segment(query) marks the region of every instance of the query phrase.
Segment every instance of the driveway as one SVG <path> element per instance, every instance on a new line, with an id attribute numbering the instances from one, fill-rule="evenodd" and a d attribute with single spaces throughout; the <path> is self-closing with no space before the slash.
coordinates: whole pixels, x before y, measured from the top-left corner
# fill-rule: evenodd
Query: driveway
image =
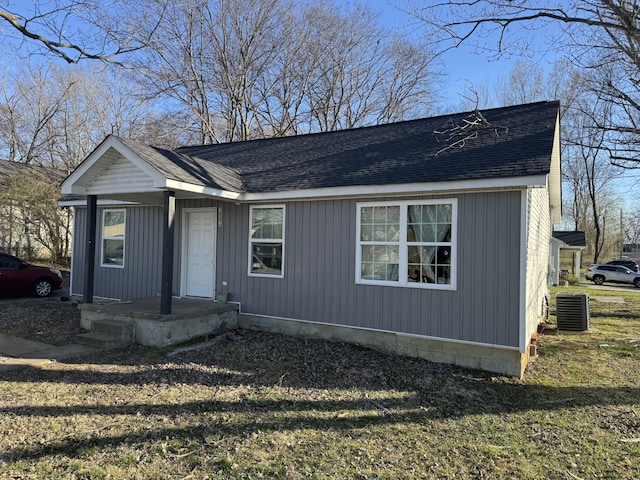
<path id="1" fill-rule="evenodd" d="M 632 285 L 620 284 L 613 284 L 609 283 L 602 285 L 596 285 L 591 282 L 585 281 L 580 282 L 580 286 L 588 288 L 594 290 L 615 291 L 620 292 L 631 292 L 640 293 L 640 289 L 637 288 Z"/>

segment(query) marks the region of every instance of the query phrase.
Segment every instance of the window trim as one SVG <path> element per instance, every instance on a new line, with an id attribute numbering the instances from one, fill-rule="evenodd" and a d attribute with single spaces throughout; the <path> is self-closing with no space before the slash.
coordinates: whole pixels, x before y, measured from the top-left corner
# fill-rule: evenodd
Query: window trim
<path id="1" fill-rule="evenodd" d="M 458 214 L 458 198 L 441 198 L 439 199 L 423 199 L 392 201 L 356 202 L 356 228 L 355 245 L 356 249 L 355 262 L 355 283 L 360 284 L 436 290 L 457 290 L 457 262 L 458 240 L 457 232 Z M 452 206 L 451 229 L 451 260 L 450 264 L 451 280 L 449 284 L 409 282 L 407 269 L 408 261 L 408 248 L 410 244 L 407 240 L 407 214 L 409 206 L 422 205 L 439 205 L 448 203 Z M 366 207 L 400 206 L 400 230 L 398 246 L 399 246 L 399 274 L 398 281 L 372 280 L 362 278 L 362 245 L 369 244 L 361 242 L 361 219 L 362 209 Z M 393 242 L 380 242 L 384 244 L 393 244 Z"/>
<path id="2" fill-rule="evenodd" d="M 248 254 L 247 258 L 248 262 L 247 267 L 247 273 L 249 277 L 270 278 L 284 279 L 286 251 L 285 245 L 286 215 L 286 204 L 266 204 L 262 205 L 250 205 L 249 218 L 248 245 Z M 282 239 L 253 239 L 251 232 L 253 224 L 253 214 L 255 209 L 272 209 L 276 208 L 282 208 Z M 252 246 L 254 242 L 257 243 L 271 243 L 275 245 L 282 245 L 282 261 L 280 274 L 264 273 L 258 273 L 252 272 L 253 254 L 253 250 Z"/>
<path id="3" fill-rule="evenodd" d="M 100 266 L 106 268 L 115 268 L 124 269 L 126 264 L 126 246 L 127 226 L 126 228 L 127 213 L 127 209 L 104 209 L 102 212 L 102 218 L 100 235 L 101 237 L 100 260 Z M 121 237 L 117 237 L 107 236 L 104 234 L 106 213 L 122 212 L 124 216 L 124 235 Z M 123 248 L 122 251 L 122 265 L 106 263 L 104 261 L 105 240 L 118 240 L 122 241 Z"/>

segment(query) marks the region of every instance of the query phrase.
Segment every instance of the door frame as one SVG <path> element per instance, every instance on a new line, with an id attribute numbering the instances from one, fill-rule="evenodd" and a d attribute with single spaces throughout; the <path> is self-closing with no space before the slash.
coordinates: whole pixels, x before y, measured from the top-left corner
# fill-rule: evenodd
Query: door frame
<path id="1" fill-rule="evenodd" d="M 186 297 L 187 284 L 186 280 L 187 274 L 188 261 L 187 257 L 188 253 L 189 219 L 191 213 L 205 213 L 210 212 L 213 216 L 213 223 L 214 227 L 213 232 L 214 256 L 214 261 L 212 265 L 212 274 L 213 288 L 211 292 L 211 297 L 199 297 L 202 298 L 215 298 L 216 288 L 217 249 L 217 233 L 218 211 L 218 207 L 205 207 L 201 208 L 184 208 L 181 212 L 182 217 L 181 226 L 182 230 L 181 239 L 181 251 L 180 256 L 181 260 L 180 289 L 180 298 Z"/>

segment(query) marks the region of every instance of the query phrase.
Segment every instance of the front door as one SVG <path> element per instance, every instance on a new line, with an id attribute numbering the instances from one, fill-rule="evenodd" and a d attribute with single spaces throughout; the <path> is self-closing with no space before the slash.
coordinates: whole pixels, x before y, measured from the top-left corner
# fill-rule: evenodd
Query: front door
<path id="1" fill-rule="evenodd" d="M 184 295 L 189 296 L 212 298 L 214 294 L 214 284 L 216 237 L 217 213 L 215 209 L 186 210 L 185 267 L 183 271 L 183 277 L 185 288 Z"/>

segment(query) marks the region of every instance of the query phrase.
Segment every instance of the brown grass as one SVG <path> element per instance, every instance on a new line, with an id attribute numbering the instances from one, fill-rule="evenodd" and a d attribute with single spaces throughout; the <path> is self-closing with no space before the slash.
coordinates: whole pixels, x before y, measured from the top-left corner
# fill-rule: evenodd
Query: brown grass
<path id="1" fill-rule="evenodd" d="M 592 329 L 589 333 L 542 335 L 539 354 L 522 381 L 415 359 L 390 356 L 354 346 L 248 331 L 226 333 L 206 348 L 180 352 L 137 347 L 0 374 L 0 478 L 196 478 L 320 478 L 558 478 L 640 478 L 640 294 L 630 291 L 622 309 L 592 301 Z"/>

